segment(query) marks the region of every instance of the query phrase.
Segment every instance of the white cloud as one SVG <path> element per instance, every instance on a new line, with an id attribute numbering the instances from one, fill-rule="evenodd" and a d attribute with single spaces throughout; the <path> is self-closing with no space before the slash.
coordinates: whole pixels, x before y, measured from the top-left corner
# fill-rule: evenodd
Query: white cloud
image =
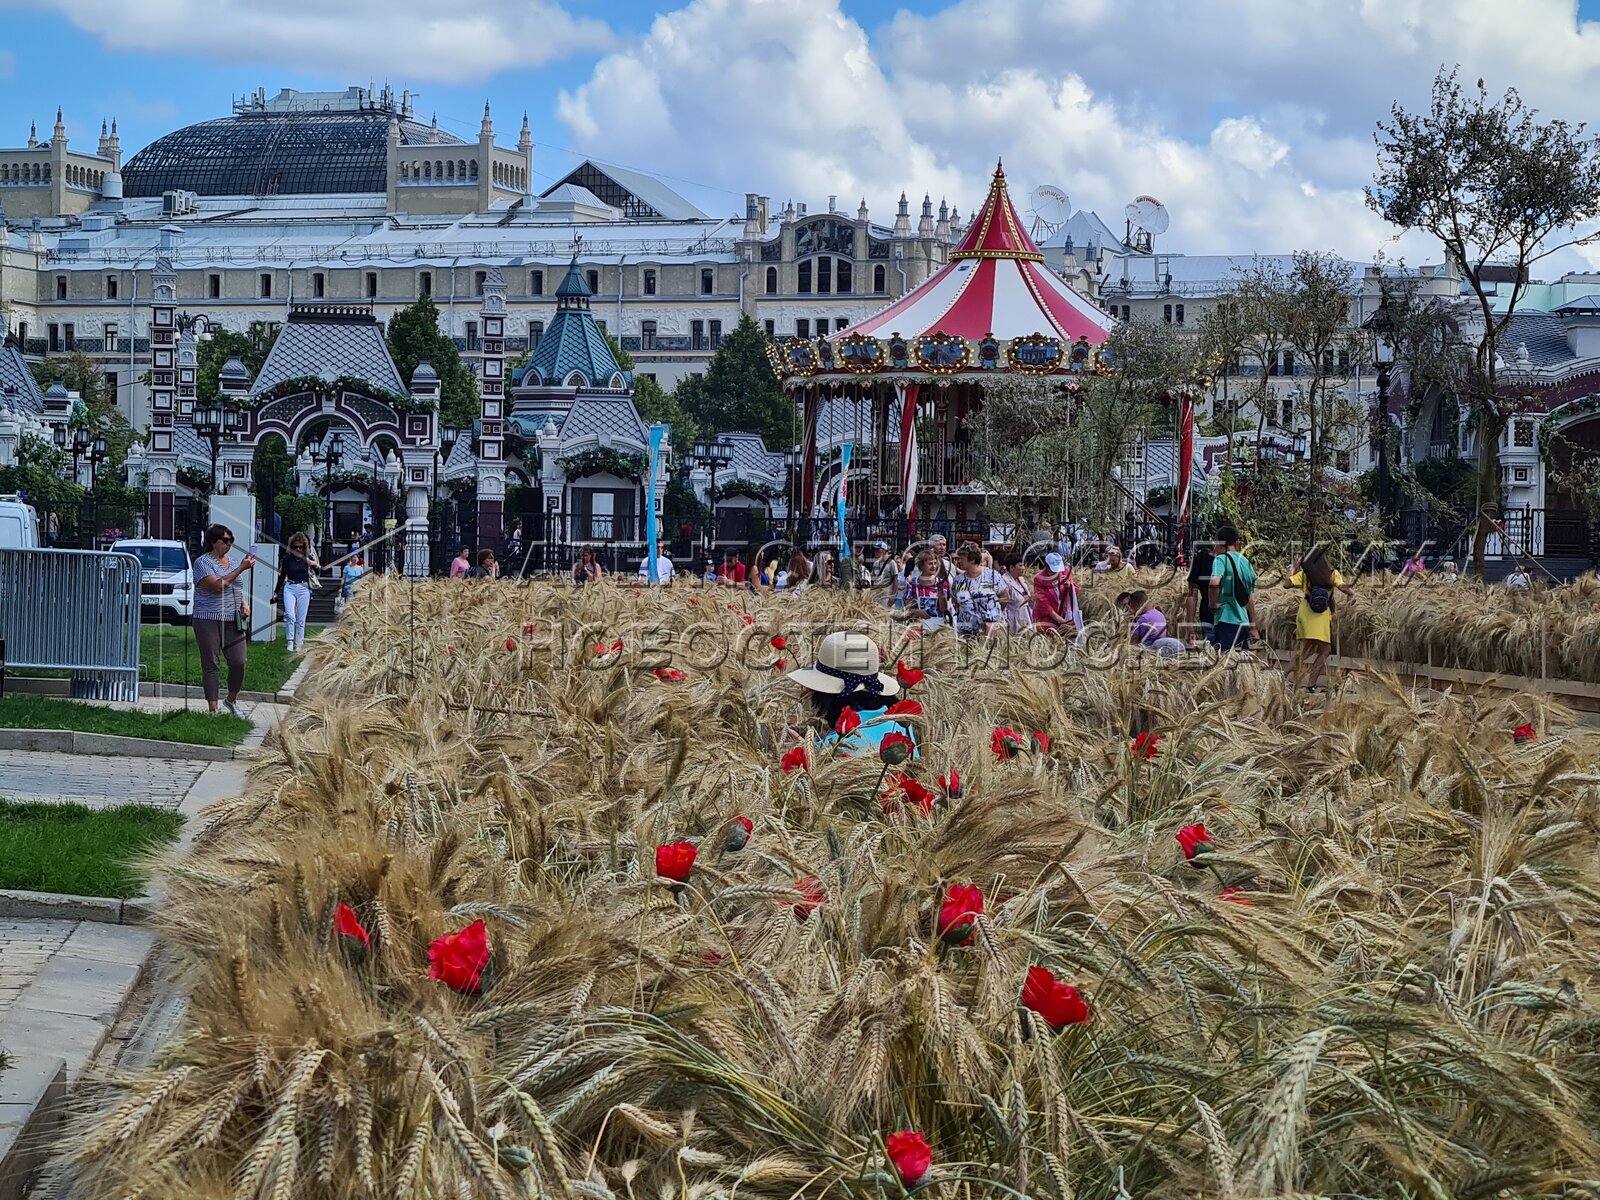
<path id="1" fill-rule="evenodd" d="M 612 45 L 612 33 L 602 21 L 574 17 L 553 0 L 519 0 L 514 4 L 485 6 L 440 4 L 433 0 L 283 0 L 268 4 L 239 0 L 36 0 L 38 6 L 53 9 L 112 49 L 186 53 L 225 63 L 273 64 L 343 77 L 392 75 L 449 82 L 470 82 L 507 68 L 539 66 L 578 53 L 602 50 Z"/>
<path id="2" fill-rule="evenodd" d="M 889 219 L 898 192 L 946 194 L 967 213 L 982 196 L 996 156 L 1003 156 L 1016 196 L 1039 182 L 1054 182 L 1119 228 L 1122 205 L 1139 192 L 1160 196 L 1174 215 L 1164 246 L 1190 252 L 1279 252 L 1305 247 L 1367 257 L 1381 249 L 1420 262 L 1438 251 L 1414 238 L 1400 241 L 1362 202 L 1373 165 L 1372 129 L 1394 102 L 1421 105 L 1438 65 L 1459 62 L 1469 83 L 1482 74 L 1493 90 L 1516 82 L 1530 103 L 1581 120 L 1600 81 L 1600 24 L 1577 25 L 1571 0 L 1519 0 L 1512 29 L 1503 0 L 1302 0 L 1289 14 L 1278 0 L 1237 0 L 1200 6 L 1186 0 L 1088 0 L 1040 5 L 1034 0 L 957 0 L 928 15 L 903 10 L 871 35 L 839 10 L 838 0 L 693 0 L 600 60 L 588 82 L 560 98 L 559 115 L 584 151 L 737 191 L 756 189 L 813 203 L 831 191 L 850 201 L 864 191 L 877 219 Z"/>

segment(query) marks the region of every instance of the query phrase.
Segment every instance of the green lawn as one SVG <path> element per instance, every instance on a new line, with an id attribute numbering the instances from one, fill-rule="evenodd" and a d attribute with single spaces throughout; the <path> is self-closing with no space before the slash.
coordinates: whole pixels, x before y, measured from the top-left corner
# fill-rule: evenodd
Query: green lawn
<path id="1" fill-rule="evenodd" d="M 187 683 L 197 686 L 201 683 L 199 656 L 189 626 L 144 626 L 141 641 L 141 676 L 144 681 L 176 684 Z M 287 653 L 281 628 L 275 641 L 267 643 L 249 643 L 243 690 L 271 693 L 282 687 L 299 664 L 300 656 Z M 308 639 L 320 632 L 322 627 L 308 626 L 306 632 Z M 226 687 L 226 663 L 221 668 Z"/>
<path id="2" fill-rule="evenodd" d="M 239 745 L 252 729 L 251 722 L 222 713 L 215 715 L 201 709 L 152 712 L 116 709 L 55 697 L 13 693 L 0 700 L 0 728 L 27 729 L 63 729 L 92 733 L 217 746 Z"/>
<path id="3" fill-rule="evenodd" d="M 0 888 L 120 898 L 134 897 L 145 892 L 144 876 L 131 865 L 144 851 L 172 842 L 184 822 L 179 814 L 151 807 L 131 805 L 97 811 L 75 804 L 0 802 Z"/>

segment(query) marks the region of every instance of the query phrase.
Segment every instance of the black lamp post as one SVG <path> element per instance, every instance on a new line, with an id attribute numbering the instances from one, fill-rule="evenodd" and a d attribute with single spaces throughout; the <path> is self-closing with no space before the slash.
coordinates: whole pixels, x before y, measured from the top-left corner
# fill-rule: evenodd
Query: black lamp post
<path id="1" fill-rule="evenodd" d="M 440 425 L 440 442 L 434 449 L 433 500 L 434 508 L 439 504 L 442 467 L 448 460 L 461 433 L 460 429 L 452 423 L 445 422 Z M 440 522 L 440 537 L 443 541 L 447 532 L 453 532 L 454 524 L 454 513 L 452 509 L 452 521 L 448 523 Z M 432 516 L 430 512 L 430 530 L 432 526 Z M 445 547 L 447 552 L 451 548 Z"/>
<path id="2" fill-rule="evenodd" d="M 331 508 L 332 474 L 342 461 L 343 455 L 342 433 L 335 431 L 324 446 L 313 446 L 309 453 L 310 460 L 315 465 L 324 467 L 323 497 L 324 501 L 324 543 L 330 558 L 333 544 L 333 530 Z"/>
<path id="3" fill-rule="evenodd" d="M 1393 503 L 1390 473 L 1388 399 L 1394 355 L 1393 320 L 1385 298 L 1367 324 L 1373 334 L 1374 360 L 1377 366 L 1376 387 L 1371 422 L 1376 455 L 1377 495 L 1380 518 L 1385 534 L 1390 530 Z"/>
<path id="4" fill-rule="evenodd" d="M 798 447 L 794 447 L 785 452 L 785 460 L 788 471 L 788 532 L 791 537 L 798 537 L 800 513 L 799 493 L 806 454 Z"/>
<path id="5" fill-rule="evenodd" d="M 204 405 L 195 407 L 193 414 L 193 426 L 196 433 L 207 442 L 210 450 L 212 488 L 214 494 L 217 489 L 217 473 L 220 445 L 225 435 L 225 414 L 220 405 Z"/>
<path id="6" fill-rule="evenodd" d="M 710 477 L 708 495 L 709 502 L 708 506 L 710 518 L 705 544 L 710 545 L 712 540 L 712 532 L 716 519 L 716 486 L 717 474 L 720 468 L 732 462 L 732 447 L 716 441 L 699 441 L 694 445 L 693 456 L 698 464 L 708 470 Z"/>

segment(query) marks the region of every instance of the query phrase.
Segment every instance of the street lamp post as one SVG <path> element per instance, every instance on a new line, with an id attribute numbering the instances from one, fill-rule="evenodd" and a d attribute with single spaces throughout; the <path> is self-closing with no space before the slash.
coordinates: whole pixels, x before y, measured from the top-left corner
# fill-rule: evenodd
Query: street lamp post
<path id="1" fill-rule="evenodd" d="M 324 501 L 324 545 L 327 552 L 327 557 L 331 558 L 333 549 L 333 529 L 331 509 L 332 474 L 342 461 L 343 455 L 342 433 L 335 431 L 323 447 L 313 446 L 308 455 L 313 465 L 324 467 L 323 497 Z"/>
<path id="2" fill-rule="evenodd" d="M 1377 369 L 1374 405 L 1371 417 L 1371 430 L 1376 458 L 1378 508 L 1385 536 L 1389 534 L 1392 517 L 1392 490 L 1390 477 L 1388 399 L 1394 355 L 1393 332 L 1393 319 L 1385 299 L 1367 323 L 1373 334 L 1374 359 Z"/>
<path id="3" fill-rule="evenodd" d="M 799 528 L 799 491 L 805 457 L 804 451 L 794 446 L 785 453 L 785 459 L 788 470 L 788 532 L 790 537 L 797 537 Z"/>
<path id="4" fill-rule="evenodd" d="M 440 442 L 434 449 L 433 495 L 432 499 L 435 510 L 439 504 L 442 467 L 447 462 L 462 431 L 451 422 L 443 422 L 440 427 Z M 441 522 L 440 539 L 444 540 L 449 527 Z M 430 529 L 432 525 L 432 516 L 430 512 Z"/>
<path id="5" fill-rule="evenodd" d="M 203 405 L 195 407 L 193 415 L 193 426 L 197 434 L 207 442 L 210 452 L 212 489 L 214 494 L 218 488 L 217 473 L 220 445 L 223 439 L 225 419 L 223 409 L 217 405 Z"/>
<path id="6" fill-rule="evenodd" d="M 699 441 L 694 445 L 693 456 L 697 464 L 707 469 L 710 477 L 708 495 L 709 519 L 705 541 L 708 549 L 711 545 L 716 519 L 716 486 L 717 474 L 720 468 L 730 463 L 732 458 L 732 447 L 716 441 Z"/>

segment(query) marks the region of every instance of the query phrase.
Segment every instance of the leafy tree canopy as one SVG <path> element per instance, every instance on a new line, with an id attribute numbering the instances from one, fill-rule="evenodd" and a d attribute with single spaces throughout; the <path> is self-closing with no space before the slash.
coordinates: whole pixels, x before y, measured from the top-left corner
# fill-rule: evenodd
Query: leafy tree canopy
<path id="1" fill-rule="evenodd" d="M 751 431 L 761 434 L 769 450 L 783 451 L 796 441 L 794 404 L 780 388 L 766 355 L 764 335 L 751 317 L 744 315 L 734 330 L 724 338 L 703 376 L 690 376 L 681 381 L 672 393 L 682 411 L 707 433 Z"/>
<path id="2" fill-rule="evenodd" d="M 469 429 L 481 414 L 480 396 L 477 377 L 463 362 L 452 340 L 440 331 L 438 310 L 431 296 L 424 296 L 392 316 L 387 327 L 388 347 L 402 381 L 408 383 L 418 363 L 427 360 L 439 375 L 442 384 L 440 411 L 442 420 Z"/>
<path id="3" fill-rule="evenodd" d="M 212 329 L 197 347 L 197 364 L 196 395 L 201 403 L 214 403 L 219 395 L 219 376 L 222 368 L 230 358 L 237 356 L 254 378 L 262 368 L 276 338 L 276 332 L 264 322 L 251 322 L 245 333 L 222 329 Z"/>
<path id="4" fill-rule="evenodd" d="M 58 381 L 69 391 L 78 393 L 82 404 L 69 421 L 73 428 L 81 426 L 106 437 L 110 457 L 99 467 L 102 475 L 119 470 L 135 437 L 132 428 L 117 406 L 117 400 L 99 367 L 88 355 L 79 350 L 62 356 L 48 358 L 29 366 L 41 388 L 47 388 Z"/>

